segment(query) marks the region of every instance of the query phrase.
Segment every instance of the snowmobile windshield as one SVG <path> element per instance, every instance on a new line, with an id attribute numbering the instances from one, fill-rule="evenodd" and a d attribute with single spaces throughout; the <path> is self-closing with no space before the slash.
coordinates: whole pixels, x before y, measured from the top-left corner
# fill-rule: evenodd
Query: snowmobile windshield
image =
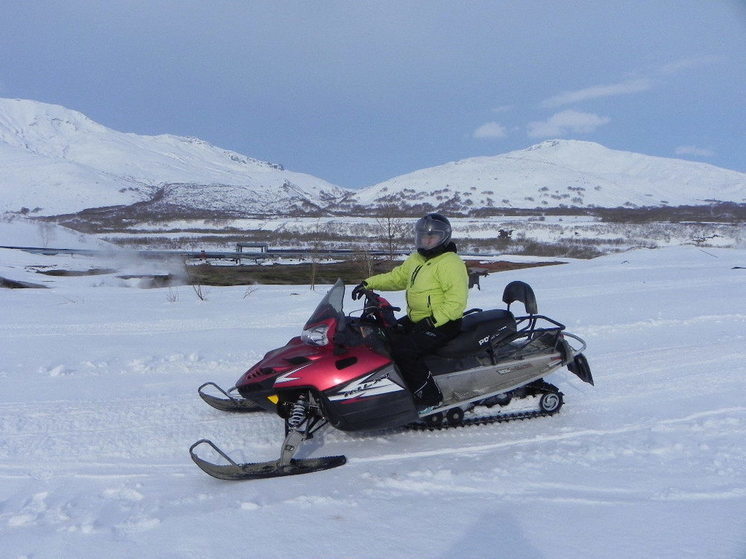
<path id="1" fill-rule="evenodd" d="M 311 326 L 330 319 L 338 319 L 343 316 L 343 302 L 345 291 L 345 286 L 341 279 L 340 278 L 328 292 L 319 304 L 305 325 L 304 329 L 308 329 Z"/>

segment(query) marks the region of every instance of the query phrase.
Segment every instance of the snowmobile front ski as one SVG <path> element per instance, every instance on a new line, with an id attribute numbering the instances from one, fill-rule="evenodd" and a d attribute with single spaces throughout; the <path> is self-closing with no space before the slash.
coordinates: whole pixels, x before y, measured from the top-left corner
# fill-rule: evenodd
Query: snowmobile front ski
<path id="1" fill-rule="evenodd" d="M 199 468 L 212 477 L 223 480 L 243 480 L 262 479 L 309 473 L 333 468 L 346 464 L 346 456 L 333 456 L 303 459 L 290 459 L 284 462 L 282 458 L 272 461 L 256 463 L 237 463 L 208 439 L 202 439 L 193 444 L 190 448 L 190 454 L 192 459 Z M 198 457 L 194 449 L 203 444 L 209 446 L 227 461 L 227 464 L 215 464 Z"/>
<path id="2" fill-rule="evenodd" d="M 237 398 L 231 395 L 216 384 L 212 382 L 206 382 L 198 388 L 199 397 L 212 407 L 221 411 L 244 413 L 251 412 L 263 411 L 264 408 L 253 401 L 242 398 Z M 223 398 L 208 393 L 204 389 L 209 386 L 212 387 L 221 393 L 225 397 Z"/>
<path id="3" fill-rule="evenodd" d="M 241 480 L 260 479 L 309 473 L 334 468 L 346 463 L 346 456 L 332 456 L 316 458 L 298 459 L 293 458 L 303 443 L 328 424 L 318 412 L 317 404 L 309 394 L 299 394 L 295 402 L 287 402 L 287 416 L 285 420 L 285 438 L 280 449 L 280 456 L 277 460 L 258 463 L 237 463 L 208 439 L 202 439 L 194 443 L 190 448 L 191 458 L 203 471 L 215 478 L 226 480 Z M 195 449 L 201 445 L 207 445 L 228 463 L 220 465 L 209 462 L 197 455 Z"/>

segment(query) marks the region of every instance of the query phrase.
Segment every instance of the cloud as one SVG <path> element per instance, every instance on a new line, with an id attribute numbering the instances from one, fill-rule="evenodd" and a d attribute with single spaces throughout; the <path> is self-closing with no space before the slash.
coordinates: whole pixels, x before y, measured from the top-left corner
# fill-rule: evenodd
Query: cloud
<path id="1" fill-rule="evenodd" d="M 675 151 L 676 155 L 686 155 L 698 157 L 712 157 L 716 154 L 713 150 L 689 145 L 691 146 L 681 146 L 677 147 Z"/>
<path id="2" fill-rule="evenodd" d="M 711 65 L 719 61 L 720 57 L 712 55 L 703 55 L 699 56 L 681 59 L 662 66 L 659 70 L 664 74 L 676 74 L 680 72 L 699 67 Z"/>
<path id="3" fill-rule="evenodd" d="M 492 112 L 497 113 L 502 113 L 510 111 L 513 109 L 513 105 L 503 105 L 492 109 Z"/>
<path id="4" fill-rule="evenodd" d="M 577 90 L 564 92 L 544 100 L 539 105 L 544 108 L 554 108 L 562 106 L 600 98 L 638 93 L 650 90 L 656 85 L 655 79 L 648 77 L 631 79 L 612 84 L 594 86 Z M 661 75 L 673 75 L 703 66 L 711 65 L 719 61 L 720 57 L 712 55 L 702 55 L 679 59 L 663 65 L 651 73 Z"/>
<path id="5" fill-rule="evenodd" d="M 542 101 L 540 105 L 545 108 L 553 108 L 561 106 L 604 97 L 623 95 L 636 93 L 648 90 L 653 87 L 653 80 L 646 78 L 641 78 L 608 85 L 599 85 L 574 91 L 564 92 Z"/>
<path id="6" fill-rule="evenodd" d="M 535 121 L 528 124 L 528 136 L 537 138 L 546 137 L 560 137 L 575 133 L 590 133 L 596 130 L 598 127 L 608 123 L 612 119 L 594 114 L 572 110 L 566 110 L 555 114 L 545 121 Z"/>
<path id="7" fill-rule="evenodd" d="M 507 136 L 507 131 L 505 127 L 496 122 L 492 121 L 484 124 L 476 129 L 473 133 L 473 137 L 478 138 L 485 138 L 490 139 L 499 138 L 503 138 Z"/>

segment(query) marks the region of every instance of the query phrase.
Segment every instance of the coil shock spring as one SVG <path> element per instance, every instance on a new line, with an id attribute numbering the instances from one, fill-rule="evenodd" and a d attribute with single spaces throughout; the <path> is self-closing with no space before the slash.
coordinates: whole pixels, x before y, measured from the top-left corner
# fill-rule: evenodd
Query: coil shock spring
<path id="1" fill-rule="evenodd" d="M 303 422 L 306 419 L 308 407 L 308 402 L 305 395 L 301 394 L 293 406 L 287 421 L 288 427 L 292 429 L 297 429 Z"/>

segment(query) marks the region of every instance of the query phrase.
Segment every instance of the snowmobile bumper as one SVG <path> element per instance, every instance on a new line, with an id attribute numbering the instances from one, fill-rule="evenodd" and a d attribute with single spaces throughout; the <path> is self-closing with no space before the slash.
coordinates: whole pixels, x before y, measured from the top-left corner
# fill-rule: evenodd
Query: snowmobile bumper
<path id="1" fill-rule="evenodd" d="M 206 473 L 215 478 L 225 480 L 244 480 L 261 479 L 302 474 L 330 469 L 346 464 L 346 456 L 333 456 L 303 459 L 294 459 L 290 458 L 286 460 L 284 456 L 276 460 L 257 463 L 237 463 L 208 439 L 201 439 L 193 444 L 190 448 L 190 455 L 195 464 Z M 208 445 L 225 460 L 228 464 L 217 464 L 207 461 L 196 454 L 195 449 L 202 445 Z"/>
<path id="2" fill-rule="evenodd" d="M 210 406 L 221 411 L 244 413 L 248 412 L 267 411 L 274 411 L 275 407 L 276 399 L 272 399 L 271 395 L 266 397 L 257 394 L 256 399 L 236 398 L 229 393 L 232 391 L 226 391 L 216 384 L 212 382 L 206 382 L 198 388 L 199 396 Z M 206 391 L 206 387 L 212 387 L 212 390 L 218 391 L 222 396 L 217 396 Z"/>

